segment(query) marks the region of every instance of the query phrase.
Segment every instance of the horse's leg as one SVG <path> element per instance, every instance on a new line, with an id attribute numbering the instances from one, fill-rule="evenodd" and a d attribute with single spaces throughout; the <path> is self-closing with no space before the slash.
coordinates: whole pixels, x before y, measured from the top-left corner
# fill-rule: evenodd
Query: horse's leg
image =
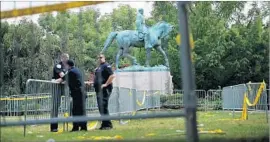
<path id="1" fill-rule="evenodd" d="M 151 54 L 151 48 L 147 48 L 146 51 L 147 56 L 146 61 L 146 66 L 149 67 L 150 67 L 149 60 L 150 62 Z"/>
<path id="2" fill-rule="evenodd" d="M 144 41 L 144 46 L 146 50 L 146 63 L 145 63 L 147 67 L 150 67 L 150 62 L 149 64 L 151 57 L 151 47 L 148 46 L 150 46 L 149 43 L 149 34 L 145 34 Z"/>
<path id="3" fill-rule="evenodd" d="M 137 62 L 136 58 L 130 55 L 129 52 L 129 50 L 128 47 L 124 48 L 123 55 L 123 56 L 128 58 L 132 63 L 132 65 L 138 65 Z"/>
<path id="4" fill-rule="evenodd" d="M 138 65 L 136 58 L 132 56 L 128 53 L 124 53 L 123 56 L 129 58 L 132 63 L 132 65 Z"/>
<path id="5" fill-rule="evenodd" d="M 160 45 L 155 48 L 155 49 L 159 51 L 163 56 L 165 60 L 165 66 L 169 67 L 169 63 L 168 58 L 165 52 L 161 47 Z"/>
<path id="6" fill-rule="evenodd" d="M 123 56 L 129 59 L 132 63 L 132 65 L 138 65 L 137 62 L 136 58 L 132 56 L 131 56 L 129 52 L 130 52 L 129 48 L 131 48 L 131 45 L 129 39 L 125 39 L 127 38 L 123 39 L 123 43 L 125 44 L 122 44 L 123 50 Z"/>
<path id="7" fill-rule="evenodd" d="M 119 61 L 122 54 L 123 56 L 123 50 L 124 49 L 120 48 L 116 56 L 116 69 L 119 69 Z"/>

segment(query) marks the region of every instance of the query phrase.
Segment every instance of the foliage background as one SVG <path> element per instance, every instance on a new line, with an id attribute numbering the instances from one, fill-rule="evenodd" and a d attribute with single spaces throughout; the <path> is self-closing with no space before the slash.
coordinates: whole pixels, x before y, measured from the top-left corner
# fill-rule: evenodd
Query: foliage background
<path id="1" fill-rule="evenodd" d="M 37 25 L 27 19 L 20 20 L 19 24 L 10 24 L 6 22 L 1 22 L 0 39 L 1 44 L 0 53 L 2 75 L 0 79 L 4 95 L 13 95 L 25 93 L 25 83 L 28 78 L 51 80 L 53 64 L 59 60 L 59 55 L 63 52 L 67 52 L 76 61 L 76 65 L 85 73 L 85 80 L 87 80 L 90 74 L 97 65 L 96 60 L 96 55 L 100 52 L 107 37 L 110 32 L 120 30 L 135 30 L 136 9 L 132 8 L 128 5 L 121 5 L 111 13 L 106 15 L 101 15 L 100 11 L 95 9 L 89 8 L 78 13 L 68 11 L 64 12 L 59 12 L 55 17 L 51 14 L 41 14 Z M 249 82 L 247 81 L 258 82 L 265 80 L 268 84 L 269 76 L 269 22 L 263 22 L 270 14 L 270 10 L 267 6 L 268 2 L 260 2 L 261 5 L 254 1 L 246 16 L 243 12 L 244 6 L 247 3 L 243 1 L 237 2 L 231 2 L 192 2 L 188 8 L 189 14 L 189 24 L 195 43 L 195 47 L 192 52 L 196 71 L 196 84 L 198 89 L 210 89 Z M 178 49 L 175 40 L 178 28 L 178 20 L 176 2 L 154 2 L 152 16 L 145 21 L 149 27 L 162 19 L 176 26 L 170 37 L 168 43 L 164 43 L 164 47 L 169 57 L 173 81 L 175 89 L 181 89 L 180 59 Z M 117 46 L 114 42 L 106 53 L 108 62 L 114 64 Z M 138 60 L 140 64 L 144 64 L 145 60 L 145 50 L 133 49 L 132 53 Z M 152 52 L 152 58 L 151 65 L 163 64 L 163 60 L 162 55 Z M 120 64 L 129 64 L 129 60 L 123 59 Z"/>

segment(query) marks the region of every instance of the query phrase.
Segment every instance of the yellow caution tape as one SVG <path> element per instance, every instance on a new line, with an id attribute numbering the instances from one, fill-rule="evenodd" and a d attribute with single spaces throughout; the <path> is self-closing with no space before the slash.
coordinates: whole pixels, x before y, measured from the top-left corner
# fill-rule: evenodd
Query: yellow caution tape
<path id="1" fill-rule="evenodd" d="M 91 121 L 93 122 L 89 122 L 87 126 L 89 127 L 86 129 L 91 130 L 92 130 L 96 128 L 98 124 L 98 121 Z"/>
<path id="2" fill-rule="evenodd" d="M 129 96 L 132 96 L 132 93 L 130 88 L 129 92 Z"/>
<path id="3" fill-rule="evenodd" d="M 123 121 L 121 118 L 120 123 L 122 124 L 126 124 L 130 122 L 132 120 L 128 119 L 127 121 Z M 133 116 L 135 116 L 137 112 L 138 111 L 134 111 L 130 114 Z"/>
<path id="4" fill-rule="evenodd" d="M 234 119 L 228 118 L 226 119 L 218 119 L 218 121 L 233 121 L 231 120 L 235 121 L 243 120 L 241 119 Z"/>
<path id="5" fill-rule="evenodd" d="M 77 139 L 84 140 L 123 140 L 123 137 L 120 135 L 116 135 L 114 136 L 110 137 L 112 136 L 93 136 L 87 137 L 89 136 L 78 136 Z"/>
<path id="6" fill-rule="evenodd" d="M 77 139 L 86 139 L 86 137 L 82 136 L 78 136 Z"/>
<path id="7" fill-rule="evenodd" d="M 7 97 L 5 98 L 0 98 L 0 101 L 12 101 L 25 100 L 25 97 L 15 98 Z M 32 97 L 27 97 L 27 100 L 42 99 L 47 98 L 51 98 L 51 96 L 46 96 L 38 97 L 34 97 L 30 96 Z M 88 93 L 87 96 L 93 96 L 96 94 Z M 64 98 L 66 96 L 61 96 L 61 98 Z"/>
<path id="8" fill-rule="evenodd" d="M 64 113 L 64 117 L 66 118 L 70 116 L 69 115 L 68 113 Z"/>
<path id="9" fill-rule="evenodd" d="M 195 46 L 192 34 L 190 34 L 190 43 L 191 49 L 194 49 Z"/>
<path id="10" fill-rule="evenodd" d="M 160 91 L 157 91 L 153 93 L 154 95 L 160 93 Z"/>
<path id="11" fill-rule="evenodd" d="M 146 91 L 144 91 L 143 99 L 142 102 L 139 102 L 137 98 L 136 102 L 138 106 L 142 106 L 145 102 L 146 95 Z"/>
<path id="12" fill-rule="evenodd" d="M 244 97 L 243 101 L 244 99 L 243 104 L 242 113 L 241 118 L 242 120 L 246 120 L 247 118 L 247 110 L 246 97 L 246 93 L 245 92 Z"/>
<path id="13" fill-rule="evenodd" d="M 0 101 L 13 101 L 26 100 L 30 100 L 39 99 L 49 98 L 52 96 L 46 96 L 42 97 L 27 97 L 27 99 L 25 97 L 17 98 L 9 98 L 11 97 L 7 98 L 0 98 Z"/>
<path id="14" fill-rule="evenodd" d="M 143 99 L 141 103 L 137 98 L 136 102 L 138 106 L 143 106 L 143 105 L 145 102 L 146 95 L 146 91 L 144 91 Z M 129 93 L 129 94 L 127 95 L 132 96 L 132 92 L 130 88 Z M 160 93 L 160 91 L 157 91 L 152 94 L 154 95 Z"/>
<path id="15" fill-rule="evenodd" d="M 243 120 L 247 120 L 247 106 L 255 106 L 258 102 L 263 90 L 265 89 L 265 82 L 263 81 L 260 85 L 259 89 L 256 95 L 256 97 L 253 103 L 250 103 L 250 102 L 247 96 L 247 93 L 244 94 L 243 104 L 242 111 L 241 119 Z"/>
<path id="16" fill-rule="evenodd" d="M 204 132 L 203 128 L 198 128 L 199 131 L 197 132 L 200 134 L 225 134 L 225 132 L 224 131 L 220 129 L 210 130 L 205 130 Z M 185 131 L 179 130 L 176 131 L 178 132 L 185 133 Z"/>
<path id="17" fill-rule="evenodd" d="M 190 48 L 193 49 L 194 49 L 195 46 L 192 34 L 190 34 L 190 39 L 189 37 L 190 41 Z M 181 44 L 181 34 L 179 34 L 175 37 L 177 38 L 175 39 L 178 46 L 182 45 Z M 194 57 L 191 51 L 191 61 L 194 62 Z"/>
<path id="18" fill-rule="evenodd" d="M 145 102 L 146 95 L 146 91 L 144 91 L 144 94 L 142 102 L 141 102 L 138 100 L 136 100 L 137 105 L 139 106 L 143 106 Z M 133 111 L 132 114 L 132 116 L 135 116 L 137 112 L 138 111 Z M 128 95 L 131 96 L 132 96 L 132 92 L 130 88 Z M 160 91 L 157 91 L 153 93 L 154 95 L 160 93 Z M 129 120 L 124 123 L 130 122 L 130 120 Z"/>
<path id="19" fill-rule="evenodd" d="M 225 134 L 225 132 L 220 129 L 215 129 L 217 130 L 203 131 L 199 131 L 200 134 Z"/>
<path id="20" fill-rule="evenodd" d="M 98 124 L 98 121 L 92 121 L 90 122 L 89 122 L 87 126 L 88 128 L 88 130 L 92 130 L 96 128 Z M 69 117 L 69 113 L 65 112 L 67 113 L 64 113 L 64 117 L 66 118 Z M 68 124 L 68 127 L 70 128 L 74 127 L 70 124 Z M 63 129 L 61 129 L 58 131 L 59 133 L 63 132 Z"/>
<path id="21" fill-rule="evenodd" d="M 63 11 L 68 9 L 80 7 L 84 6 L 100 4 L 103 3 L 108 2 L 110 1 L 80 1 L 76 2 L 78 1 L 74 2 L 69 2 L 58 4 L 54 4 L 42 6 L 31 7 L 29 8 L 18 9 L 6 11 L 1 12 L 1 19 L 11 18 L 21 16 L 37 14 L 41 13 L 57 11 Z"/>
<path id="22" fill-rule="evenodd" d="M 149 134 L 144 135 L 146 136 L 155 136 L 157 134 L 153 133 L 149 133 Z"/>
<path id="23" fill-rule="evenodd" d="M 176 37 L 176 42 L 179 47 L 181 44 L 181 35 L 179 33 Z"/>
<path id="24" fill-rule="evenodd" d="M 189 39 L 191 40 L 189 41 L 191 49 L 195 48 L 194 47 L 194 42 L 192 34 L 191 33 Z M 180 47 L 181 43 L 181 34 L 178 34 L 175 39 L 178 46 L 179 45 Z"/>

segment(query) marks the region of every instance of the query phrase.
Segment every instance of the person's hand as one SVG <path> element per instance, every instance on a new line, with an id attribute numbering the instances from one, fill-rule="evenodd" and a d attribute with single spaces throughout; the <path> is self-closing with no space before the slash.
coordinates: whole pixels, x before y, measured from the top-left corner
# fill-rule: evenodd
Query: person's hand
<path id="1" fill-rule="evenodd" d="M 60 78 L 55 80 L 52 82 L 61 83 L 62 81 L 62 79 Z"/>
<path id="2" fill-rule="evenodd" d="M 51 82 L 56 83 L 58 83 L 56 79 L 52 79 Z"/>
<path id="3" fill-rule="evenodd" d="M 93 82 L 87 81 L 85 83 L 86 85 L 91 86 Z"/>
<path id="4" fill-rule="evenodd" d="M 107 84 L 102 84 L 101 89 L 107 87 Z"/>

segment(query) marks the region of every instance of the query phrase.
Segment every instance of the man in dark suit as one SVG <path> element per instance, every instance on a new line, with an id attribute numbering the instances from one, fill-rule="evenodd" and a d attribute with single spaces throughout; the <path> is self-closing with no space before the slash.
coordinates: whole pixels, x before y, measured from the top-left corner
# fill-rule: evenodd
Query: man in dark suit
<path id="1" fill-rule="evenodd" d="M 72 110 L 72 116 L 84 116 L 86 115 L 85 104 L 86 94 L 84 93 L 83 82 L 81 73 L 78 68 L 77 69 L 74 65 L 74 63 L 72 60 L 68 60 L 67 63 L 68 72 L 67 77 L 69 87 L 71 96 L 73 101 Z M 79 127 L 81 128 L 80 130 L 87 131 L 87 122 L 73 122 L 73 127 L 71 131 L 71 132 L 75 131 L 79 131 Z"/>

